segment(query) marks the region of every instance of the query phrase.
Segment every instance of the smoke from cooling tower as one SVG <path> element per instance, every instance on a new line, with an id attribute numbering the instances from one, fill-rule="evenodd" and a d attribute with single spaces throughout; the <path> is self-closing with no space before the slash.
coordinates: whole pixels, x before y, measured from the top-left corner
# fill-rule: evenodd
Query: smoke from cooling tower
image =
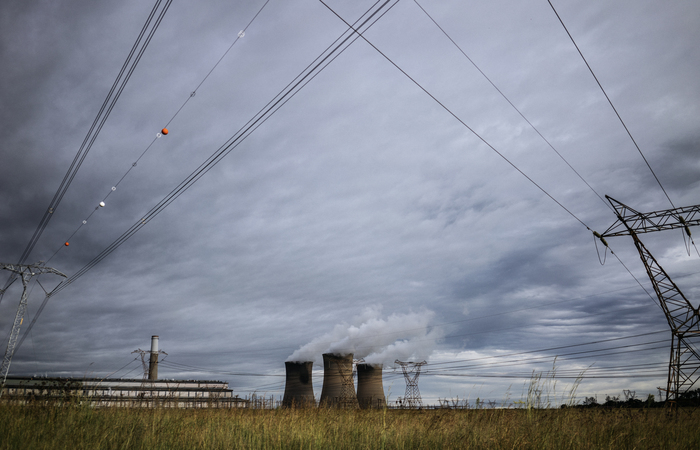
<path id="1" fill-rule="evenodd" d="M 425 310 L 417 313 L 393 314 L 383 319 L 379 308 L 368 308 L 350 323 L 337 324 L 332 331 L 314 339 L 294 352 L 286 361 L 313 361 L 319 364 L 322 353 L 331 353 L 341 355 L 353 353 L 356 359 L 364 358 L 368 364 L 381 364 L 387 367 L 393 365 L 395 360 L 419 360 L 428 359 L 438 341 L 444 334 L 441 328 L 427 326 L 435 315 L 433 311 Z"/>

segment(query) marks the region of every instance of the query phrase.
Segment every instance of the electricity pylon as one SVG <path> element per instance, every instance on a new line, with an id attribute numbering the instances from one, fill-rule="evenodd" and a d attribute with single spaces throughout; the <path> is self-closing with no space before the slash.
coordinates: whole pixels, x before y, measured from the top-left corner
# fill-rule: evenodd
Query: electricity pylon
<path id="1" fill-rule="evenodd" d="M 42 274 L 51 273 L 66 277 L 66 275 L 53 268 L 43 266 L 42 262 L 29 265 L 10 264 L 0 263 L 0 269 L 8 270 L 16 274 L 21 278 L 23 286 L 23 290 L 19 305 L 13 324 L 8 343 L 0 370 L 0 375 L 2 379 L 0 386 L 0 397 L 4 387 L 15 348 L 19 335 L 20 327 L 22 324 L 27 307 L 27 291 L 28 285 L 32 277 Z"/>
<path id="2" fill-rule="evenodd" d="M 605 237 L 630 235 L 632 237 L 671 329 L 672 335 L 667 387 L 667 400 L 673 402 L 679 400 L 679 395 L 692 389 L 700 379 L 700 315 L 698 309 L 691 304 L 673 281 L 639 239 L 637 234 L 680 228 L 691 238 L 690 226 L 700 225 L 700 205 L 643 213 L 637 211 L 606 195 L 606 197 L 617 213 L 618 220 L 599 236 L 606 246 Z"/>
<path id="3" fill-rule="evenodd" d="M 394 363 L 401 366 L 406 383 L 406 388 L 404 398 L 404 403 L 410 408 L 422 408 L 422 401 L 418 386 L 418 379 L 421 371 L 421 367 L 427 363 L 426 361 L 416 362 L 402 362 L 397 359 Z"/>
<path id="4" fill-rule="evenodd" d="M 341 388 L 341 394 L 338 402 L 342 408 L 351 409 L 359 407 L 354 387 L 355 361 L 351 359 L 348 361 L 343 361 L 339 360 L 337 364 L 338 368 L 338 371 L 342 381 Z"/>
<path id="5" fill-rule="evenodd" d="M 143 376 L 142 378 L 144 381 L 148 379 L 149 372 L 147 363 L 146 363 L 145 359 L 145 355 L 148 354 L 150 355 L 151 351 L 145 351 L 139 348 L 139 349 L 135 350 L 131 352 L 132 354 L 137 353 L 139 354 L 141 359 L 143 372 Z"/>

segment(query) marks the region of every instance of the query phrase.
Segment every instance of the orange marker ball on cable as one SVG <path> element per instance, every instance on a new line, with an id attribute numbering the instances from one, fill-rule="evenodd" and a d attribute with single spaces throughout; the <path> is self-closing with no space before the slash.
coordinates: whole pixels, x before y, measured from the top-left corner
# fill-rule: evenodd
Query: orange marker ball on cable
<path id="1" fill-rule="evenodd" d="M 167 128 L 163 128 L 161 132 L 163 135 L 167 135 L 169 132 Z"/>
<path id="2" fill-rule="evenodd" d="M 65 246 L 69 246 L 69 242 L 65 242 Z"/>

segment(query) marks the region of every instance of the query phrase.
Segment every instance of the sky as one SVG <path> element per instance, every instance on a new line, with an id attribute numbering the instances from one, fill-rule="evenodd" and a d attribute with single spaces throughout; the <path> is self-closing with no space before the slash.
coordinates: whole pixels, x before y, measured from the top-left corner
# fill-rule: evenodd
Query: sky
<path id="1" fill-rule="evenodd" d="M 321 396 L 322 352 L 354 352 L 357 358 L 384 363 L 384 387 L 390 402 L 404 394 L 404 379 L 392 361 L 427 361 L 418 383 L 424 401 L 488 399 L 503 403 L 523 398 L 534 372 L 556 387 L 555 404 L 577 385 L 577 398 L 615 396 L 628 389 L 645 398 L 665 385 L 671 332 L 660 308 L 635 280 L 654 295 L 630 237 L 609 238 L 610 247 L 630 271 L 593 239 L 592 231 L 604 232 L 616 219 L 603 198 L 606 194 L 642 212 L 672 207 L 547 1 L 496 0 L 487 2 L 400 0 L 356 40 L 192 186 L 99 263 L 51 298 L 13 358 L 10 375 L 141 378 L 141 365 L 132 350 L 149 349 L 151 335 L 160 335 L 160 348 L 168 353 L 158 371 L 162 378 L 223 380 L 239 395 L 283 393 L 285 360 L 313 359 L 315 394 Z M 130 228 L 229 139 L 348 28 L 338 16 L 352 23 L 373 7 L 373 1 L 259 1 L 173 1 L 27 262 L 41 261 L 71 277 Z M 63 180 L 155 2 L 35 1 L 6 0 L 0 6 L 0 262 L 16 264 Z M 666 192 L 676 206 L 700 204 L 700 80 L 700 3 L 681 1 L 580 1 L 552 2 Z M 693 304 L 699 304 L 700 258 L 677 231 L 644 235 L 645 243 Z M 22 290 L 16 281 L 0 302 L 0 336 L 4 350 Z M 43 274 L 32 284 L 25 327 L 61 277 Z M 170 134 L 155 138 L 166 124 Z"/>

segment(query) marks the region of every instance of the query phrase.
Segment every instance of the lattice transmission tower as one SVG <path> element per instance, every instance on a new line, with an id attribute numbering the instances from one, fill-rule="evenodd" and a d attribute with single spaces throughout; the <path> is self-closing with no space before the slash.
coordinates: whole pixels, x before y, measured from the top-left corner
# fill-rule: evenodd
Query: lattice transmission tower
<path id="1" fill-rule="evenodd" d="M 1 383 L 0 384 L 0 397 L 4 387 L 19 335 L 20 328 L 23 322 L 24 316 L 26 312 L 28 296 L 27 289 L 32 277 L 48 273 L 52 273 L 64 277 L 68 277 L 54 268 L 45 267 L 41 261 L 35 264 L 25 265 L 0 263 L 0 269 L 8 270 L 19 276 L 23 285 L 23 289 L 21 297 L 9 338 L 7 346 L 0 370 Z"/>
<path id="2" fill-rule="evenodd" d="M 412 409 L 422 407 L 422 401 L 418 385 L 418 381 L 422 366 L 428 363 L 426 361 L 416 362 L 402 362 L 397 359 L 394 363 L 401 366 L 406 383 L 406 389 L 403 401 L 405 406 Z"/>
<path id="3" fill-rule="evenodd" d="M 359 406 L 354 386 L 355 366 L 355 360 L 351 359 L 347 360 L 339 360 L 337 363 L 338 371 L 342 381 L 340 394 L 340 398 L 338 400 L 338 405 L 342 408 L 351 409 L 358 408 Z"/>
<path id="4" fill-rule="evenodd" d="M 689 227 L 700 225 L 700 205 L 643 213 L 637 211 L 610 197 L 605 196 L 616 211 L 618 220 L 601 235 L 597 235 L 607 247 L 605 237 L 624 236 L 631 235 L 666 317 L 672 333 L 669 367 L 666 392 L 668 401 L 676 402 L 681 394 L 698 387 L 700 376 L 700 315 L 698 309 L 692 305 L 666 272 L 638 238 L 637 234 L 674 229 L 683 228 L 689 239 L 692 239 Z"/>

